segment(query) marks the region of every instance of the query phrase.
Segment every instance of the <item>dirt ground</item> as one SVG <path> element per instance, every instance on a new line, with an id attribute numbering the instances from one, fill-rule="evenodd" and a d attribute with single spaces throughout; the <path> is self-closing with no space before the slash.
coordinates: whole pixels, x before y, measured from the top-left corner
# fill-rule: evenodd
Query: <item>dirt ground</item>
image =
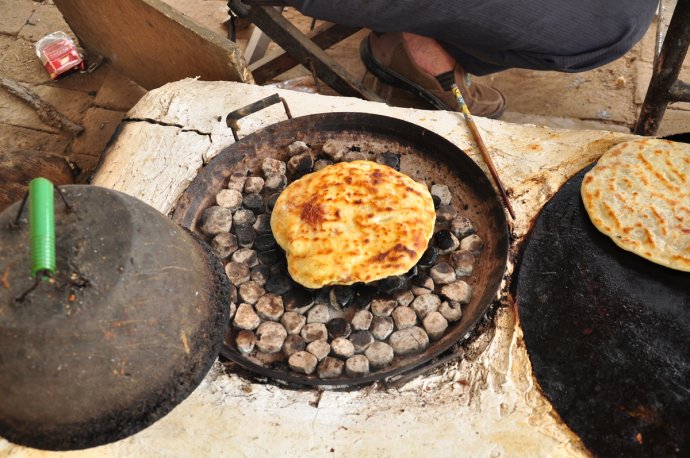
<path id="1" fill-rule="evenodd" d="M 77 137 L 43 123 L 34 109 L 0 88 L 0 154 L 23 149 L 30 149 L 65 155 L 76 167 L 81 181 L 85 181 L 98 163 L 99 157 L 124 114 L 145 94 L 145 90 L 115 70 L 106 61 L 91 73 L 72 73 L 52 82 L 34 54 L 34 43 L 45 34 L 59 30 L 72 33 L 52 1 L 0 0 L 0 76 L 11 78 L 24 84 L 74 122 L 84 127 L 84 132 Z M 643 40 L 624 56 L 609 65 L 585 73 L 567 74 L 516 69 L 482 78 L 503 91 L 508 97 L 508 109 L 501 119 L 508 122 L 537 124 L 574 129 L 592 128 L 628 132 L 634 124 L 651 75 L 656 31 L 654 22 Z M 368 31 L 363 30 L 334 47 L 328 52 L 367 85 L 373 86 L 386 96 L 390 104 L 421 107 L 421 102 L 395 90 L 377 84 L 373 76 L 367 73 L 358 56 L 359 43 Z M 202 26 L 226 37 L 227 6 L 224 0 L 164 0 Z M 690 104 L 677 103 L 670 106 L 661 125 L 660 135 L 690 131 Z M 298 67 L 276 78 L 277 82 L 290 86 L 296 84 L 303 90 L 316 90 L 307 69 Z M 283 13 L 303 30 L 307 30 L 312 21 L 293 10 L 288 9 Z M 240 30 L 238 41 L 244 47 L 252 31 L 251 26 Z M 690 62 L 687 62 L 681 75 L 690 81 Z M 274 52 L 278 46 L 272 44 L 268 52 Z M 334 93 L 327 87 L 323 93 Z"/>

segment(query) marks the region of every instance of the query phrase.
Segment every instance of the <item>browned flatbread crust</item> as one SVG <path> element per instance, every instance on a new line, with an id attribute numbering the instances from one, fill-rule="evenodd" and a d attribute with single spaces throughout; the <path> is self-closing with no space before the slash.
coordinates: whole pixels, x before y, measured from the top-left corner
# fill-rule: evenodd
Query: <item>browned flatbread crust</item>
<path id="1" fill-rule="evenodd" d="M 595 167 L 585 175 L 581 189 L 583 202 L 593 224 L 602 232 L 610 237 L 620 247 L 652 261 L 670 268 L 690 272 L 690 145 L 655 139 L 645 139 L 626 142 L 617 145 L 602 156 Z"/>
<path id="2" fill-rule="evenodd" d="M 327 285 L 347 285 L 359 282 L 368 282 L 404 273 L 415 265 L 424 252 L 433 233 L 435 217 L 433 202 L 427 186 L 389 167 L 370 161 L 355 161 L 338 163 L 308 175 L 292 183 L 280 194 L 271 216 L 271 227 L 278 244 L 286 251 L 289 273 L 295 281 L 309 288 L 318 288 Z"/>

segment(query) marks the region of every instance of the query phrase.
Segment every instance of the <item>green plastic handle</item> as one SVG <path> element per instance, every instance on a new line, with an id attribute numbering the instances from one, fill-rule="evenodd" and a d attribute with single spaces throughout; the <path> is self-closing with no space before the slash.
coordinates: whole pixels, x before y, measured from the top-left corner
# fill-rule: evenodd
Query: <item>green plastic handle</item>
<path id="1" fill-rule="evenodd" d="M 56 263 L 54 201 L 54 188 L 52 183 L 44 178 L 32 179 L 29 185 L 30 215 L 29 219 L 32 263 L 31 275 L 35 276 L 37 272 L 46 271 L 55 274 Z"/>

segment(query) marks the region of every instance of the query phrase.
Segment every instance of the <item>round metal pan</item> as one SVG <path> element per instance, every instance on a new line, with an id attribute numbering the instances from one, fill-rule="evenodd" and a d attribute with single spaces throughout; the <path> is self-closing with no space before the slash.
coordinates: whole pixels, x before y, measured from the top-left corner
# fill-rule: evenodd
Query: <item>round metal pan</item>
<path id="1" fill-rule="evenodd" d="M 515 291 L 524 338 L 536 378 L 561 417 L 596 456 L 690 456 L 690 274 L 665 268 L 619 248 L 611 239 L 597 230 L 590 221 L 580 197 L 582 179 L 591 166 L 569 180 L 545 206 L 526 241 L 518 270 Z"/>
<path id="2" fill-rule="evenodd" d="M 204 167 L 178 201 L 173 217 L 174 221 L 194 231 L 203 210 L 214 203 L 215 194 L 224 187 L 230 174 L 238 171 L 259 174 L 261 162 L 267 156 L 287 160 L 286 146 L 298 139 L 310 144 L 319 144 L 331 139 L 348 142 L 358 147 L 365 153 L 395 152 L 401 154 L 401 171 L 415 179 L 423 179 L 428 183 L 445 183 L 451 188 L 456 208 L 472 220 L 485 244 L 470 283 L 474 291 L 472 299 L 464 310 L 462 319 L 451 327 L 444 337 L 434 343 L 422 354 L 396 359 L 392 365 L 364 377 L 322 380 L 314 376 L 303 376 L 290 371 L 259 366 L 249 361 L 229 346 L 225 346 L 220 354 L 257 373 L 289 384 L 346 386 L 369 382 L 401 373 L 428 361 L 441 353 L 466 336 L 487 310 L 496 297 L 502 280 L 507 261 L 509 241 L 505 215 L 500 199 L 485 174 L 467 155 L 449 141 L 422 127 L 394 118 L 362 113 L 326 113 L 295 118 L 272 125 L 245 137 L 224 150 Z"/>

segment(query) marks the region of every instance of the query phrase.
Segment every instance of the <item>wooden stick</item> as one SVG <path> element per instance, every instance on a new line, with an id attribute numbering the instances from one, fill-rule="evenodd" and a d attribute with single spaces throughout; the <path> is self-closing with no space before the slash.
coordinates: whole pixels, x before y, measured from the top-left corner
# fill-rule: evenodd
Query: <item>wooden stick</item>
<path id="1" fill-rule="evenodd" d="M 16 81 L 9 78 L 0 77 L 0 83 L 8 92 L 24 101 L 35 109 L 40 119 L 49 125 L 65 131 L 70 132 L 77 136 L 83 132 L 84 128 L 74 123 L 68 119 L 50 104 L 44 101 L 35 93 Z"/>
<path id="2" fill-rule="evenodd" d="M 483 141 L 471 114 L 457 85 L 453 82 L 451 89 L 459 104 L 468 126 L 478 146 L 484 160 L 488 167 L 494 181 L 499 190 L 503 203 L 513 220 L 515 219 L 515 215 L 504 187 L 496 169 L 486 146 Z"/>

